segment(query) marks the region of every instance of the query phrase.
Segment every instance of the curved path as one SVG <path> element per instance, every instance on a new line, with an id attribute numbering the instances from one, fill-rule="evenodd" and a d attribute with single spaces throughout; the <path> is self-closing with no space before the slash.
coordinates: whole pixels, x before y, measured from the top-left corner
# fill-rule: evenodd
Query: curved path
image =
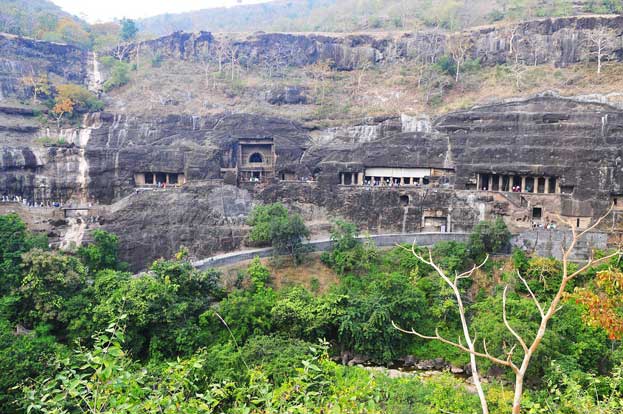
<path id="1" fill-rule="evenodd" d="M 406 243 L 412 244 L 415 241 L 418 246 L 431 246 L 440 241 L 455 241 L 464 242 L 468 241 L 469 233 L 407 233 L 405 234 L 393 234 L 371 235 L 367 237 L 358 237 L 362 242 L 368 238 L 375 242 L 377 247 L 390 247 L 397 244 Z M 215 256 L 194 262 L 193 265 L 197 268 L 201 270 L 212 268 L 228 266 L 253 259 L 255 257 L 265 258 L 272 255 L 273 248 L 263 248 L 259 249 L 236 251 Z M 312 240 L 306 243 L 312 252 L 322 252 L 330 250 L 332 243 L 329 239 L 323 239 L 319 240 Z"/>

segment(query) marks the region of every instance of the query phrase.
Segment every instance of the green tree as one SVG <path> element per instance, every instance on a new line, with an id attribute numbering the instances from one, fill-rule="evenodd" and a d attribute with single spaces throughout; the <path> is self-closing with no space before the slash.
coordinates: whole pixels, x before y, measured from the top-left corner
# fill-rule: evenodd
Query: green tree
<path id="1" fill-rule="evenodd" d="M 255 290 L 258 291 L 263 289 L 267 286 L 270 281 L 271 275 L 269 269 L 264 266 L 261 262 L 259 257 L 255 257 L 249 266 L 248 265 L 247 273 L 250 279 Z"/>
<path id="2" fill-rule="evenodd" d="M 300 262 L 305 251 L 303 241 L 309 237 L 309 231 L 306 227 L 301 216 L 297 214 L 288 212 L 287 208 L 280 203 L 255 206 L 246 222 L 252 227 L 249 236 L 250 240 L 261 245 L 272 245 L 275 254 L 282 255 L 286 254 L 291 256 L 297 264 Z"/>
<path id="3" fill-rule="evenodd" d="M 86 286 L 86 272 L 84 266 L 77 258 L 56 252 L 48 252 L 38 249 L 33 249 L 23 255 L 23 277 L 19 291 L 21 299 L 21 311 L 23 322 L 32 327 L 38 323 L 51 322 L 64 327 L 72 317 L 67 311 L 67 303 Z"/>
<path id="4" fill-rule="evenodd" d="M 469 238 L 468 248 L 471 256 L 478 261 L 482 260 L 487 253 L 500 253 L 508 249 L 511 237 L 511 234 L 503 220 L 498 218 L 493 221 L 482 221 L 475 226 Z"/>
<path id="5" fill-rule="evenodd" d="M 124 61 L 115 59 L 110 56 L 103 56 L 100 60 L 104 68 L 110 71 L 110 74 L 103 85 L 103 89 L 107 92 L 115 88 L 120 87 L 126 84 L 130 81 L 130 65 Z"/>
<path id="6" fill-rule="evenodd" d="M 93 274 L 100 270 L 109 269 L 118 269 L 120 265 L 118 258 L 118 237 L 103 230 L 98 229 L 93 232 L 93 237 L 94 241 L 86 246 L 82 246 L 78 249 L 77 254 L 85 265 L 89 273 Z"/>
<path id="7" fill-rule="evenodd" d="M 79 347 L 72 358 L 59 359 L 60 370 L 57 375 L 24 387 L 27 412 L 40 413 L 83 413 L 118 414 L 143 413 L 148 414 L 181 412 L 190 414 L 209 413 L 213 412 L 225 396 L 218 384 L 210 388 L 198 389 L 205 379 L 202 373 L 204 361 L 198 357 L 168 363 L 162 371 L 154 375 L 136 364 L 123 349 L 125 337 L 121 326 L 117 323 L 113 323 L 102 333 L 94 337 L 94 344 L 92 348 Z"/>
<path id="8" fill-rule="evenodd" d="M 302 241 L 309 238 L 309 231 L 305 225 L 301 216 L 297 214 L 290 214 L 286 217 L 282 217 L 278 218 L 271 223 L 270 234 L 271 243 L 274 249 L 274 253 L 278 255 L 289 255 L 294 261 L 296 265 L 302 262 L 304 255 L 307 250 Z"/>
<path id="9" fill-rule="evenodd" d="M 246 222 L 252 227 L 249 236 L 250 240 L 261 245 L 269 245 L 271 241 L 270 233 L 272 222 L 279 218 L 286 218 L 288 215 L 288 210 L 282 203 L 272 203 L 274 204 L 260 205 L 256 206 L 251 212 Z"/>
<path id="10" fill-rule="evenodd" d="M 7 215 L 0 215 L 0 296 L 7 294 L 19 287 L 21 271 L 20 266 L 22 262 L 21 255 L 34 247 L 45 249 L 47 248 L 47 237 L 31 235 L 27 230 L 25 224 L 17 214 L 12 213 Z"/>
<path id="11" fill-rule="evenodd" d="M 134 20 L 125 18 L 120 21 L 121 28 L 120 32 L 120 36 L 121 40 L 125 42 L 129 42 L 135 40 L 138 32 L 138 28 Z"/>
<path id="12" fill-rule="evenodd" d="M 56 338 L 50 334 L 46 327 L 41 327 L 34 332 L 17 334 L 8 321 L 0 319 L 0 373 L 0 412 L 10 414 L 23 412 L 17 402 L 22 398 L 19 387 L 24 381 L 53 374 L 55 354 L 61 355 L 65 353 L 65 348 L 56 342 Z"/>

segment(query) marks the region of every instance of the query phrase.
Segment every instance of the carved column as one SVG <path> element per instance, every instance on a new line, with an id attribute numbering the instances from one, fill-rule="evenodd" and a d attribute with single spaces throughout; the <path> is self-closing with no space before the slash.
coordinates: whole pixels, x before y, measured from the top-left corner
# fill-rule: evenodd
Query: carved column
<path id="1" fill-rule="evenodd" d="M 521 192 L 526 192 L 526 176 L 521 176 Z"/>
<path id="2" fill-rule="evenodd" d="M 548 177 L 545 177 L 545 182 L 544 193 L 547 194 L 549 193 L 549 187 L 550 181 Z"/>

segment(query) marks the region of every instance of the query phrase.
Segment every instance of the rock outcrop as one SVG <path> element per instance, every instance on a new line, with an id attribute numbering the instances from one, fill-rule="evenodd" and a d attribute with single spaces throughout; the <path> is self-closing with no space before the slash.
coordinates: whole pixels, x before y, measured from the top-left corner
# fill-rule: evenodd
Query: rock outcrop
<path id="1" fill-rule="evenodd" d="M 5 34 L 0 34 L 0 102 L 7 97 L 27 98 L 32 96 L 32 91 L 20 80 L 25 76 L 56 76 L 66 82 L 84 84 L 86 80 L 88 71 L 87 67 L 88 55 L 87 51 L 70 45 L 41 41 Z"/>
<path id="2" fill-rule="evenodd" d="M 620 61 L 623 57 L 623 48 L 620 39 L 623 29 L 623 15 L 607 16 L 583 16 L 551 18 L 513 24 L 482 27 L 451 35 L 438 31 L 427 31 L 412 33 L 399 33 L 392 35 L 369 35 L 365 34 L 336 36 L 269 33 L 259 33 L 237 41 L 218 39 L 209 32 L 191 33 L 178 32 L 156 39 L 142 42 L 129 48 L 128 56 L 132 55 L 138 46 L 143 51 L 150 51 L 155 55 L 176 59 L 187 60 L 216 59 L 216 49 L 234 49 L 238 60 L 246 65 L 256 65 L 269 62 L 298 67 L 327 61 L 337 70 L 349 70 L 366 65 L 387 64 L 403 60 L 416 60 L 424 62 L 433 62 L 447 53 L 449 44 L 459 42 L 466 51 L 465 57 L 477 59 L 485 66 L 518 62 L 533 65 L 550 63 L 563 67 L 582 61 L 596 59 L 595 47 L 590 40 L 597 29 L 602 29 L 603 59 Z"/>

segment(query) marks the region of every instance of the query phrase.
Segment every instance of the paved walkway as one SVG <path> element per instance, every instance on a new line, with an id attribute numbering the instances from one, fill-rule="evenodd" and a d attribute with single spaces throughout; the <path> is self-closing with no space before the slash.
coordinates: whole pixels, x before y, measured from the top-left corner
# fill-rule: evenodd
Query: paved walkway
<path id="1" fill-rule="evenodd" d="M 411 243 L 415 240 L 417 245 L 422 246 L 431 246 L 440 241 L 452 241 L 467 242 L 469 237 L 469 233 L 409 233 L 405 234 L 393 234 L 371 235 L 368 237 L 375 243 L 377 247 L 389 247 L 404 243 Z M 247 261 L 257 257 L 264 258 L 272 255 L 273 248 L 262 248 L 260 249 L 243 250 L 223 254 L 204 259 L 193 263 L 196 268 L 203 270 L 209 268 L 214 268 L 228 266 Z M 312 252 L 323 252 L 331 249 L 332 243 L 329 239 L 323 239 L 319 240 L 312 240 L 306 243 Z M 367 237 L 358 237 L 359 240 L 364 241 Z"/>

